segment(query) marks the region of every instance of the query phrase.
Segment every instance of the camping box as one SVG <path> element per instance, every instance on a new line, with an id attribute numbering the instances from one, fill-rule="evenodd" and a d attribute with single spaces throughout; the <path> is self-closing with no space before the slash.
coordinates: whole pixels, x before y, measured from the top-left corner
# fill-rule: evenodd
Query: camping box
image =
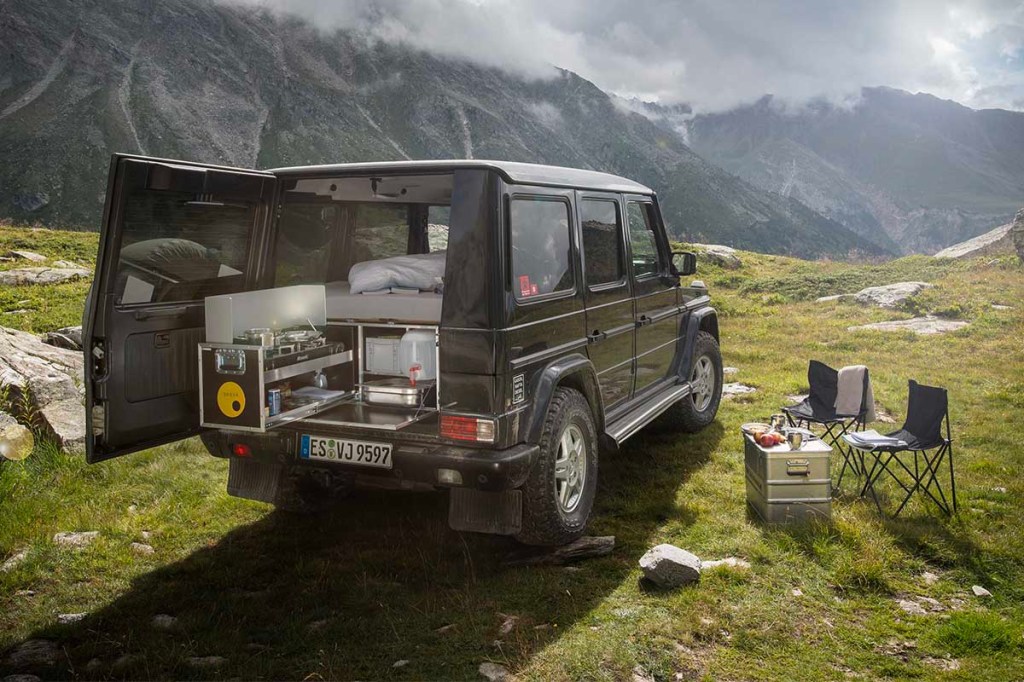
<path id="1" fill-rule="evenodd" d="M 771 523 L 790 523 L 806 521 L 812 519 L 831 520 L 830 446 L 818 438 L 805 439 L 800 449 L 793 451 L 786 443 L 766 449 L 757 444 L 750 435 L 744 434 L 746 491 L 748 504 L 762 520 Z"/>

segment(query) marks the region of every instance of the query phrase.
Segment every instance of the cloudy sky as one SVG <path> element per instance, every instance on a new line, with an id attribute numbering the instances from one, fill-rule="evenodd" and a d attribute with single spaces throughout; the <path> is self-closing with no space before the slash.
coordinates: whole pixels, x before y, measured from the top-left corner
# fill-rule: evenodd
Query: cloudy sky
<path id="1" fill-rule="evenodd" d="M 997 107 L 1024 110 L 1024 0 L 347 0 L 240 0 L 311 18 L 319 27 L 355 29 L 381 40 L 404 43 L 451 57 L 464 58 L 541 78 L 555 65 L 571 69 L 613 93 L 669 103 L 687 102 L 698 111 L 722 111 L 771 93 L 794 105 L 821 95 L 835 101 L 852 101 L 861 86 L 883 85 L 934 94 L 978 108 Z"/>

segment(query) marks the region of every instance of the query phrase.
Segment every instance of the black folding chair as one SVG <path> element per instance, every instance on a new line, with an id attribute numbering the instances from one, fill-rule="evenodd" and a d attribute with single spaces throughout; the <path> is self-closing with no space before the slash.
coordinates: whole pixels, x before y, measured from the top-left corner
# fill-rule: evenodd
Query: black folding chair
<path id="1" fill-rule="evenodd" d="M 898 447 L 877 446 L 869 449 L 855 445 L 847 437 L 846 442 L 873 456 L 874 460 L 868 472 L 862 494 L 870 491 L 880 513 L 882 509 L 874 488 L 883 474 L 887 474 L 903 489 L 905 496 L 893 514 L 893 519 L 902 511 L 915 492 L 922 491 L 947 515 L 957 513 L 957 508 L 952 444 L 949 420 L 947 391 L 943 388 L 926 386 L 910 379 L 906 422 L 901 429 L 885 435 L 904 441 L 907 445 Z M 950 499 L 946 497 L 939 478 L 939 472 L 944 460 L 948 460 Z M 907 452 L 913 455 L 913 469 L 904 456 Z M 910 478 L 909 483 L 902 478 L 903 473 Z"/>
<path id="2" fill-rule="evenodd" d="M 843 456 L 843 463 L 836 485 L 837 489 L 841 484 L 845 472 L 849 467 L 856 475 L 864 471 L 863 461 L 858 462 L 856 454 L 848 448 L 844 448 L 840 438 L 852 429 L 863 429 L 868 408 L 867 402 L 868 372 L 865 370 L 860 410 L 856 415 L 837 414 L 835 404 L 838 391 L 838 371 L 819 361 L 810 360 L 808 372 L 809 396 L 797 405 L 782 408 L 790 426 L 805 427 L 809 428 L 811 424 L 820 424 L 825 432 L 821 437 Z"/>

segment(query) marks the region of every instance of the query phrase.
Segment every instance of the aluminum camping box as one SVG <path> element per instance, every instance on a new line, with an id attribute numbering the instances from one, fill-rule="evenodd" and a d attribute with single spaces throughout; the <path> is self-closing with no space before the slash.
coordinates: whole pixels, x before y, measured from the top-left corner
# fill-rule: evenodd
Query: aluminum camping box
<path id="1" fill-rule="evenodd" d="M 750 436 L 744 433 L 746 491 L 748 504 L 761 519 L 770 523 L 789 523 L 806 521 L 812 519 L 830 520 L 831 516 L 830 446 L 818 438 L 805 440 L 801 448 L 795 451 L 785 444 L 763 449 Z"/>

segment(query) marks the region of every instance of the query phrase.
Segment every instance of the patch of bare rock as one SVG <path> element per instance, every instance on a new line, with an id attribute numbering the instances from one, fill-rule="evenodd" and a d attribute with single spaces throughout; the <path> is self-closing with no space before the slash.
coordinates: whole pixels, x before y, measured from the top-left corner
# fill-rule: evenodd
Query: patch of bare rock
<path id="1" fill-rule="evenodd" d="M 869 330 L 888 332 L 897 332 L 910 331 L 920 335 L 934 335 L 958 330 L 970 325 L 967 321 L 942 318 L 932 315 L 901 320 L 886 321 L 848 327 L 848 331 Z"/>
<path id="2" fill-rule="evenodd" d="M 6 253 L 7 258 L 14 260 L 27 260 L 33 262 L 42 262 L 46 261 L 46 257 L 37 253 L 24 250 L 11 250 Z"/>
<path id="3" fill-rule="evenodd" d="M 490 682 L 503 682 L 512 678 L 510 672 L 506 667 L 502 665 L 490 662 L 483 662 L 478 669 L 479 674 Z"/>
<path id="4" fill-rule="evenodd" d="M 751 394 L 756 392 L 756 388 L 737 382 L 723 383 L 722 392 L 723 399 L 731 399 L 737 396 Z"/>
<path id="5" fill-rule="evenodd" d="M 742 267 L 742 262 L 734 248 L 722 245 L 712 244 L 693 244 L 692 246 L 699 258 L 718 265 L 726 269 L 736 269 Z"/>
<path id="6" fill-rule="evenodd" d="M 53 331 L 47 332 L 42 335 L 42 341 L 50 345 L 71 350 L 79 351 L 83 349 L 82 330 L 82 326 L 76 326 L 64 327 Z"/>
<path id="7" fill-rule="evenodd" d="M 85 441 L 85 414 L 80 386 L 83 376 L 83 357 L 81 353 L 48 345 L 31 333 L 0 327 L 0 390 L 7 389 L 12 405 L 24 404 L 23 396 L 27 393 L 27 401 L 31 408 L 30 417 L 37 422 L 46 434 L 67 449 L 79 448 Z"/>
<path id="8" fill-rule="evenodd" d="M 88 270 L 79 267 L 69 268 L 30 267 L 0 271 L 0 285 L 12 286 L 57 284 L 91 277 L 92 273 Z"/>
<path id="9" fill-rule="evenodd" d="M 945 248 L 936 253 L 934 257 L 955 259 L 1002 253 L 1012 248 L 1012 238 L 1011 231 L 1014 223 L 1007 223 L 985 233 Z"/>
<path id="10" fill-rule="evenodd" d="M 53 542 L 59 546 L 78 549 L 83 548 L 91 544 L 99 537 L 99 531 L 65 531 L 56 533 L 53 537 Z"/>
<path id="11" fill-rule="evenodd" d="M 934 286 L 924 282 L 900 282 L 892 284 L 865 288 L 855 293 L 849 294 L 837 294 L 818 298 L 817 302 L 824 302 L 851 299 L 858 303 L 869 305 L 874 305 L 885 308 L 895 308 L 908 299 L 916 295 L 925 289 Z"/>

